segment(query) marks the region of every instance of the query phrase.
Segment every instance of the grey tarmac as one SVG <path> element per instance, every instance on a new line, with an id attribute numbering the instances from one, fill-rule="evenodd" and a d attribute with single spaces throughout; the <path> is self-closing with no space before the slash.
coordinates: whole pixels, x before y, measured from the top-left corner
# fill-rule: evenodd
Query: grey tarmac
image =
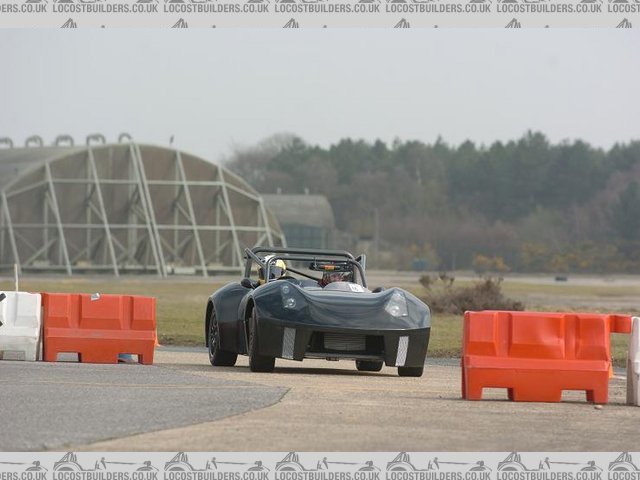
<path id="1" fill-rule="evenodd" d="M 0 367 L 0 451 L 61 450 L 73 445 L 80 445 L 147 432 L 191 425 L 235 415 L 277 403 L 287 388 L 263 386 L 239 380 L 192 375 L 160 366 L 126 365 L 100 365 L 63 362 L 59 363 L 2 361 Z"/>
<path id="2" fill-rule="evenodd" d="M 507 402 L 505 390 L 489 390 L 486 401 L 472 402 L 460 400 L 460 371 L 458 359 L 429 359 L 423 378 L 399 378 L 395 368 L 386 367 L 379 373 L 359 373 L 351 361 L 329 362 L 314 359 L 301 362 L 277 360 L 275 373 L 250 373 L 245 357 L 239 357 L 237 367 L 211 367 L 203 348 L 158 348 L 155 366 L 24 363 L 20 362 L 0 362 L 0 402 L 4 424 L 0 432 L 0 450 L 187 451 L 397 451 L 626 451 L 638 445 L 637 408 L 625 406 L 625 371 L 618 371 L 610 383 L 610 403 L 600 409 L 584 401 L 584 393 L 567 391 L 561 404 Z"/>
<path id="3" fill-rule="evenodd" d="M 504 390 L 487 391 L 487 401 L 473 402 L 460 400 L 460 368 L 458 359 L 430 359 L 422 378 L 399 378 L 395 368 L 386 367 L 379 373 L 360 373 L 349 361 L 331 362 L 317 360 L 293 361 L 277 360 L 275 373 L 250 373 L 245 356 L 239 358 L 237 367 L 210 367 L 206 352 L 193 350 L 159 352 L 158 361 L 162 367 L 188 376 L 247 383 L 266 388 L 287 389 L 278 402 L 266 407 L 208 422 L 90 444 L 76 444 L 77 449 L 94 450 L 208 450 L 213 445 L 219 451 L 382 451 L 609 451 L 634 449 L 638 440 L 637 420 L 640 409 L 624 405 L 626 384 L 623 371 L 618 371 L 610 383 L 610 403 L 599 409 L 586 402 L 583 392 L 566 392 L 561 403 L 556 404 L 508 402 Z"/>

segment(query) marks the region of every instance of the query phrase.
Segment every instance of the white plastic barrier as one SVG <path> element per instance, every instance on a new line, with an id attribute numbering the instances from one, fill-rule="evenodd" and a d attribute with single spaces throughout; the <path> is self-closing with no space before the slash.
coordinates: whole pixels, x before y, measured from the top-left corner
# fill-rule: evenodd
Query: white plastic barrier
<path id="1" fill-rule="evenodd" d="M 640 406 L 640 317 L 634 317 L 632 320 L 632 332 L 630 336 L 627 363 L 627 403 L 630 405 Z"/>
<path id="2" fill-rule="evenodd" d="M 35 361 L 40 359 L 42 323 L 41 306 L 41 295 L 22 292 L 0 292 L 0 299 L 4 293 L 5 299 L 0 301 L 0 359 L 23 359 L 29 361 Z"/>

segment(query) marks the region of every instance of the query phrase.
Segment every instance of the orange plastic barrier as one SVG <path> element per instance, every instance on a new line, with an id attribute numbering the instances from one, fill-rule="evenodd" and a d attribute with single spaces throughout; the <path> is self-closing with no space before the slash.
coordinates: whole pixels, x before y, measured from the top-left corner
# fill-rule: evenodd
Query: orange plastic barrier
<path id="1" fill-rule="evenodd" d="M 118 354 L 129 354 L 138 355 L 138 362 L 144 364 L 152 364 L 156 339 L 156 299 L 149 297 L 114 295 L 62 294 L 42 293 L 44 336 L 44 361 L 55 362 L 59 353 L 77 352 L 80 363 L 118 363 Z"/>
<path id="2" fill-rule="evenodd" d="M 563 390 L 586 390 L 587 401 L 605 404 L 608 400 L 608 384 L 611 367 L 610 344 L 610 332 L 631 333 L 631 317 L 618 315 L 492 311 L 465 312 L 464 322 L 462 368 L 462 398 L 481 401 L 483 388 L 507 388 L 510 401 L 560 402 Z"/>

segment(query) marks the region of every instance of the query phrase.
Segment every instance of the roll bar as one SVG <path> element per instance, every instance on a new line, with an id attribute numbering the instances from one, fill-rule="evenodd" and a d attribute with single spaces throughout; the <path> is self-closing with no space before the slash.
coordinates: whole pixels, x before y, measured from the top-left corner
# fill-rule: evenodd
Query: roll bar
<path id="1" fill-rule="evenodd" d="M 345 259 L 340 260 L 354 266 L 358 271 L 362 280 L 362 287 L 367 287 L 364 270 L 364 266 L 357 260 L 349 252 L 340 250 L 329 250 L 298 248 L 267 247 L 256 247 L 252 249 L 245 249 L 247 260 L 245 267 L 245 277 L 249 278 L 251 274 L 251 262 L 254 261 L 265 271 L 265 278 L 268 279 L 272 265 L 278 260 L 297 261 L 303 262 L 308 261 L 314 261 L 318 259 L 317 257 L 340 257 Z M 257 253 L 271 253 L 275 255 L 266 262 L 257 255 Z M 366 258 L 362 256 L 357 258 L 362 259 Z"/>
<path id="2" fill-rule="evenodd" d="M 355 260 L 354 256 L 349 252 L 342 250 L 309 249 L 307 248 L 283 247 L 269 247 L 258 246 L 250 250 L 255 254 L 260 253 L 288 254 L 303 255 L 335 256 L 348 258 Z"/>

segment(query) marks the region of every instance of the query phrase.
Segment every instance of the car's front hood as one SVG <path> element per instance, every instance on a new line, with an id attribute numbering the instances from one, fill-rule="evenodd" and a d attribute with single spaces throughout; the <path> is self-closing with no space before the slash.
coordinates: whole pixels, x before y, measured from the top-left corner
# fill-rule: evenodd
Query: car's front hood
<path id="1" fill-rule="evenodd" d="M 293 322 L 305 324 L 350 329 L 379 330 L 398 330 L 422 328 L 428 328 L 431 324 L 430 312 L 428 306 L 411 294 L 399 288 L 393 288 L 377 293 L 366 291 L 342 291 L 327 289 L 306 289 L 287 282 L 270 282 L 271 288 L 262 287 L 254 292 L 254 302 L 260 317 L 276 321 Z M 395 293 L 399 293 L 406 301 L 406 315 L 394 317 L 385 308 Z M 285 298 L 294 298 L 295 308 L 285 308 Z M 282 285 L 289 286 L 288 292 L 283 294 Z"/>

